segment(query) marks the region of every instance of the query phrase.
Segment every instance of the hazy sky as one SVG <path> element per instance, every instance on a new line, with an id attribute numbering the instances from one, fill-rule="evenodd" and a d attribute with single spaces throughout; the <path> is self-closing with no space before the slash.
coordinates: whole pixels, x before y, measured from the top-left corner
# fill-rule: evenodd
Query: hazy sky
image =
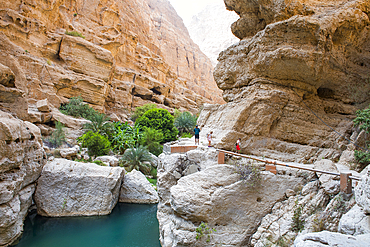
<path id="1" fill-rule="evenodd" d="M 188 24 L 191 20 L 192 16 L 198 13 L 206 6 L 210 4 L 217 3 L 223 3 L 223 0 L 169 0 L 171 4 L 175 9 L 178 14 L 183 20 L 185 24 Z"/>

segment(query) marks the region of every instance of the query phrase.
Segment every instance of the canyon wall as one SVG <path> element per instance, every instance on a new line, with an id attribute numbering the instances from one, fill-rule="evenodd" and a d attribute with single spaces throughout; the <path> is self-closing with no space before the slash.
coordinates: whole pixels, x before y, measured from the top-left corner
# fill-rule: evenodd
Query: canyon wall
<path id="1" fill-rule="evenodd" d="M 80 96 L 94 108 L 109 114 L 114 113 L 121 119 L 133 108 L 148 103 L 156 103 L 161 107 L 171 110 L 175 108 L 197 112 L 199 107 L 205 102 L 222 103 L 221 93 L 213 79 L 213 68 L 211 62 L 192 41 L 181 19 L 167 0 L 131 0 L 127 1 L 105 0 L 84 1 L 80 0 L 65 0 L 49 1 L 27 0 L 25 1 L 1 1 L 0 16 L 0 63 L 13 73 L 15 83 L 13 93 L 22 94 L 32 109 L 36 101 L 47 98 L 52 105 L 57 107 L 72 97 Z M 2 104 L 2 109 L 9 112 L 15 112 Z M 23 114 L 21 119 L 28 119 Z"/>
<path id="2" fill-rule="evenodd" d="M 324 157 L 339 161 L 344 150 L 351 151 L 356 147 L 347 140 L 355 140 L 357 132 L 353 132 L 352 120 L 357 109 L 369 106 L 370 74 L 370 2 L 363 0 L 339 1 L 307 1 L 299 0 L 287 1 L 281 0 L 277 1 L 263 0 L 258 1 L 236 0 L 225 0 L 226 8 L 233 10 L 241 17 L 232 26 L 233 33 L 242 40 L 221 53 L 214 74 L 217 84 L 223 91 L 223 97 L 227 104 L 223 105 L 206 105 L 197 123 L 203 125 L 205 132 L 212 129 L 218 142 L 217 147 L 232 150 L 238 137 L 242 139 L 242 152 L 275 158 L 287 161 L 313 162 Z"/>

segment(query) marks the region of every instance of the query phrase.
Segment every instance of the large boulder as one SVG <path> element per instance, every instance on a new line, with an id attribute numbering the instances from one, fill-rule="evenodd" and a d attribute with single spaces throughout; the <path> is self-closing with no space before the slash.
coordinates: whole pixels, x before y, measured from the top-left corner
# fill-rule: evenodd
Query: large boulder
<path id="1" fill-rule="evenodd" d="M 126 174 L 124 178 L 123 183 L 121 187 L 119 201 L 129 203 L 145 203 L 147 204 L 158 203 L 159 198 L 157 192 L 151 184 L 141 172 L 134 169 L 129 173 Z"/>
<path id="2" fill-rule="evenodd" d="M 370 234 L 360 235 L 356 236 L 346 235 L 333 232 L 324 231 L 320 232 L 310 233 L 298 236 L 294 242 L 294 247 L 317 247 L 328 246 L 347 247 L 351 246 L 362 247 L 368 247 L 370 242 Z"/>
<path id="3" fill-rule="evenodd" d="M 365 214 L 365 213 L 357 204 L 352 207 L 352 209 L 345 214 L 344 214 L 340 220 L 338 228 L 338 232 L 349 235 L 353 235 L 370 234 L 370 216 Z"/>
<path id="4" fill-rule="evenodd" d="M 118 201 L 119 191 L 124 174 L 124 169 L 117 167 L 116 168 L 99 166 L 93 163 L 83 163 L 75 162 L 63 159 L 56 159 L 46 164 L 39 179 L 34 198 L 37 206 L 38 214 L 51 217 L 73 216 L 105 215 L 110 213 Z"/>
<path id="5" fill-rule="evenodd" d="M 176 178 L 168 172 L 174 167 L 170 165 L 159 169 L 158 189 L 160 198 L 157 215 L 160 227 L 160 238 L 162 246 L 180 246 L 184 245 L 199 246 L 212 245 L 221 242 L 228 246 L 239 246 L 247 243 L 251 235 L 256 229 L 262 217 L 269 212 L 275 203 L 285 198 L 286 189 L 296 189 L 303 181 L 303 177 L 274 175 L 268 172 L 262 172 L 258 187 L 252 188 L 242 181 L 234 166 L 230 165 L 214 165 L 195 173 L 182 177 L 176 182 Z M 209 242 L 204 238 L 196 241 L 196 229 L 201 221 L 208 223 L 210 228 L 214 228 L 217 232 L 212 232 Z"/>
<path id="6" fill-rule="evenodd" d="M 355 196 L 357 204 L 363 209 L 366 214 L 369 214 L 370 212 L 370 171 L 368 171 L 367 174 L 363 175 L 360 182 L 358 184 L 355 188 L 354 193 L 355 191 Z"/>
<path id="7" fill-rule="evenodd" d="M 40 175 L 43 167 L 46 162 L 46 156 L 42 146 L 41 134 L 39 128 L 31 123 L 22 121 L 13 117 L 9 114 L 0 111 L 0 204 L 0 246 L 9 244 L 19 237 L 23 229 L 23 221 L 32 202 L 32 195 L 35 188 L 35 181 Z"/>

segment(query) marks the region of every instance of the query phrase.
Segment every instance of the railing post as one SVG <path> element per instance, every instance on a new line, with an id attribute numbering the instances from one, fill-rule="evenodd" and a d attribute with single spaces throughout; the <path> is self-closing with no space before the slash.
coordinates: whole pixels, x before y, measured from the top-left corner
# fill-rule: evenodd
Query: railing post
<path id="1" fill-rule="evenodd" d="M 225 153 L 220 151 L 218 151 L 218 164 L 225 164 Z"/>
<path id="2" fill-rule="evenodd" d="M 353 174 L 351 173 L 340 173 L 340 191 L 345 193 L 347 194 L 351 194 L 352 192 L 352 179 L 349 177 Z"/>
<path id="3" fill-rule="evenodd" d="M 269 164 L 265 163 L 265 167 L 266 171 L 270 171 L 272 173 L 276 175 L 277 173 L 276 166 L 274 165 Z"/>

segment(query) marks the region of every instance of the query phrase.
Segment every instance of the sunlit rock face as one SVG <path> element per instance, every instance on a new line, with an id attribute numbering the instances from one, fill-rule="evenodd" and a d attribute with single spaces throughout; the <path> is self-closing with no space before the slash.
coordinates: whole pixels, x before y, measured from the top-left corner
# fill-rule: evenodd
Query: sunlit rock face
<path id="1" fill-rule="evenodd" d="M 223 103 L 221 92 L 213 80 L 213 67 L 210 61 L 192 41 L 182 21 L 167 0 L 91 1 L 73 0 L 41 1 L 2 1 L 0 12 L 0 64 L 10 69 L 15 78 L 15 85 L 7 84 L 1 90 L 8 94 L 16 95 L 15 88 L 25 95 L 29 105 L 35 104 L 36 100 L 46 99 L 55 107 L 68 100 L 68 98 L 81 95 L 83 99 L 96 109 L 110 113 L 114 113 L 119 117 L 133 108 L 147 103 L 157 103 L 161 108 L 189 110 L 194 112 L 205 102 Z M 86 38 L 68 35 L 65 31 L 78 33 Z"/>
<path id="2" fill-rule="evenodd" d="M 344 149 L 353 150 L 354 146 L 348 146 L 348 141 L 336 134 L 333 129 L 350 139 L 357 139 L 352 135 L 352 120 L 357 109 L 368 106 L 369 101 L 370 47 L 370 37 L 369 26 L 370 2 L 362 0 L 341 1 L 248 1 L 224 0 L 227 8 L 239 14 L 240 19 L 232 25 L 233 33 L 243 40 L 221 53 L 214 74 L 217 84 L 223 91 L 223 96 L 227 104 L 220 106 L 206 106 L 198 122 L 205 125 L 205 129 L 212 129 L 220 141 L 218 147 L 231 149 L 238 137 L 242 138 L 242 152 L 263 155 L 290 161 L 312 162 L 323 157 L 335 159 L 339 159 Z"/>

